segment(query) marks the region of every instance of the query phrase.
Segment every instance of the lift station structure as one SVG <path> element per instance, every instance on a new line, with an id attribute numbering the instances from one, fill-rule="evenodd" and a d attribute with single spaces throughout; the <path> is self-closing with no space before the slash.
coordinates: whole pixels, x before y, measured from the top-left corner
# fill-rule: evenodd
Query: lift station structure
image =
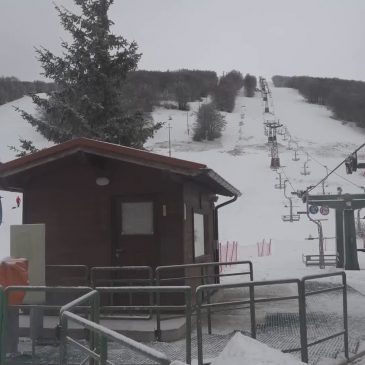
<path id="1" fill-rule="evenodd" d="M 355 223 L 354 210 L 365 208 L 365 194 L 338 194 L 334 195 L 308 195 L 303 199 L 307 199 L 308 204 L 320 207 L 321 206 L 326 206 L 331 209 L 335 209 L 336 219 L 336 244 L 337 262 L 336 267 L 348 270 L 359 270 L 359 265 L 357 252 Z"/>

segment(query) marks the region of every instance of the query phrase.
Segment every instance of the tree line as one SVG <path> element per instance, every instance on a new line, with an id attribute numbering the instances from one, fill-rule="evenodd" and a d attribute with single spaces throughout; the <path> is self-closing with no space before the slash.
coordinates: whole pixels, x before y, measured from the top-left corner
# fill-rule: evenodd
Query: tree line
<path id="1" fill-rule="evenodd" d="M 18 80 L 16 77 L 0 77 L 0 105 L 7 103 L 20 98 L 27 94 L 40 93 L 48 93 L 54 90 L 55 85 L 53 83 L 49 83 L 40 81 L 35 81 L 31 82 Z"/>
<path id="2" fill-rule="evenodd" d="M 175 107 L 180 110 L 188 110 L 188 102 L 196 101 L 211 94 L 216 86 L 218 78 L 216 73 L 212 71 L 182 69 L 175 71 L 149 71 L 141 70 L 129 72 L 124 83 L 121 88 L 122 92 L 121 98 L 129 101 L 128 107 L 138 109 L 142 109 L 146 112 L 152 112 L 154 106 L 162 105 L 171 108 Z M 175 104 L 167 102 L 177 102 Z"/>
<path id="3" fill-rule="evenodd" d="M 319 78 L 304 76 L 296 76 L 292 77 L 275 75 L 272 79 L 275 87 L 287 87 L 297 89 L 309 103 L 317 104 L 326 106 L 333 112 L 333 116 L 338 119 L 354 122 L 359 126 L 365 128 L 365 82 L 352 80 L 347 80 L 335 78 Z"/>
<path id="4" fill-rule="evenodd" d="M 212 140 L 220 137 L 226 124 L 225 118 L 219 111 L 229 112 L 228 113 L 232 112 L 235 106 L 235 101 L 239 90 L 244 87 L 245 96 L 249 97 L 253 97 L 255 93 L 257 81 L 256 77 L 248 74 L 244 77 L 242 75 L 239 71 L 233 70 L 220 78 L 218 83 L 213 93 L 212 103 L 201 105 L 198 111 L 195 125 L 193 131 L 193 140 L 197 141 L 208 140 Z"/>
<path id="5" fill-rule="evenodd" d="M 151 114 L 154 106 L 161 105 L 182 110 L 188 110 L 188 103 L 211 95 L 211 107 L 219 111 L 233 112 L 235 99 L 239 89 L 246 86 L 246 96 L 253 96 L 252 86 L 256 84 L 256 79 L 248 75 L 245 79 L 240 72 L 233 70 L 220 78 L 212 71 L 189 70 L 167 71 L 139 71 L 137 68 L 141 55 L 135 42 L 128 42 L 124 37 L 112 33 L 111 28 L 113 24 L 108 15 L 109 9 L 114 0 L 94 0 L 84 1 L 74 0 L 80 11 L 76 15 L 63 7 L 55 6 L 63 28 L 71 35 L 70 41 L 60 43 L 63 50 L 61 57 L 42 47 L 36 48 L 37 57 L 41 64 L 44 76 L 54 81 L 55 88 L 45 97 L 34 92 L 32 98 L 37 110 L 37 114 L 31 114 L 23 110 L 18 110 L 24 118 L 49 140 L 59 143 L 78 137 L 85 137 L 142 149 L 145 141 L 161 127 L 163 123 L 153 121 Z M 217 124 L 223 129 L 224 122 L 215 111 L 201 110 L 202 119 L 206 122 L 210 114 Z M 201 138 L 214 139 L 220 134 L 216 129 L 209 125 L 209 133 L 204 132 Z M 30 151 L 28 141 L 21 141 L 26 150 Z"/>

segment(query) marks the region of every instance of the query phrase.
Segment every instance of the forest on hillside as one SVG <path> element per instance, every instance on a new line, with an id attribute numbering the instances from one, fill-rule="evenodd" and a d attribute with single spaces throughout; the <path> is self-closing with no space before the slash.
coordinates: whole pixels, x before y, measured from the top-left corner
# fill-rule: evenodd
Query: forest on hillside
<path id="1" fill-rule="evenodd" d="M 54 83 L 49 83 L 41 81 L 35 81 L 31 82 L 27 81 L 21 81 L 14 77 L 0 77 L 0 105 L 7 103 L 20 98 L 27 94 L 44 93 L 48 93 L 52 91 L 55 87 Z"/>
<path id="2" fill-rule="evenodd" d="M 151 112 L 155 106 L 163 106 L 167 108 L 173 108 L 181 110 L 188 110 L 188 102 L 202 100 L 210 95 L 220 111 L 232 112 L 235 104 L 235 98 L 239 89 L 245 85 L 247 95 L 253 94 L 256 83 L 256 77 L 247 74 L 245 79 L 240 72 L 233 70 L 218 78 L 216 72 L 212 71 L 182 69 L 175 71 L 150 71 L 142 70 L 132 71 L 128 73 L 125 81 L 121 88 L 121 98 L 124 102 L 125 108 L 129 110 L 141 110 L 145 112 Z M 13 101 L 27 95 L 42 93 L 50 93 L 55 90 L 55 84 L 41 81 L 28 82 L 19 80 L 15 77 L 0 77 L 0 105 Z M 252 88 L 249 81 L 253 81 Z"/>
<path id="3" fill-rule="evenodd" d="M 333 113 L 334 118 L 341 120 L 354 122 L 359 126 L 365 128 L 365 82 L 352 80 L 347 80 L 335 78 L 323 78 L 303 76 L 292 76 L 294 77 L 275 75 L 272 79 L 275 87 L 287 87 L 296 89 L 303 95 L 307 102 L 327 106 Z"/>

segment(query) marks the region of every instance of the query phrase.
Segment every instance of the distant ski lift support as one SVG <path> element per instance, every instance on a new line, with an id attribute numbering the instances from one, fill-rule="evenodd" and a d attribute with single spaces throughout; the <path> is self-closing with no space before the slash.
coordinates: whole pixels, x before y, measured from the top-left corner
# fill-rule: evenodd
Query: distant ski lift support
<path id="1" fill-rule="evenodd" d="M 283 185 L 282 181 L 283 183 L 281 173 L 276 171 L 279 176 L 279 184 L 276 184 L 274 185 L 275 189 L 283 189 L 284 187 L 284 183 Z"/>

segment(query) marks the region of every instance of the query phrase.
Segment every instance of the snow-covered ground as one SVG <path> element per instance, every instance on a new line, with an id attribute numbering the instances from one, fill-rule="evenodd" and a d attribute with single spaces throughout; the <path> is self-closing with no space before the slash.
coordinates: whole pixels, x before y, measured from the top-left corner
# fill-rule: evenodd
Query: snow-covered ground
<path id="1" fill-rule="evenodd" d="M 234 203 L 224 207 L 219 211 L 220 239 L 222 243 L 235 241 L 239 243 L 239 258 L 253 260 L 255 280 L 300 277 L 312 273 L 337 270 L 332 267 L 323 269 L 305 267 L 302 261 L 302 254 L 318 254 L 318 240 L 305 240 L 310 235 L 317 238 L 317 227 L 303 214 L 300 221 L 291 223 L 282 221 L 282 215 L 289 214 L 288 203 L 283 194 L 283 190 L 275 189 L 273 185 L 278 184 L 278 174 L 270 169 L 269 149 L 263 126 L 263 105 L 260 95 L 250 99 L 239 94 L 233 114 L 225 114 L 227 123 L 221 139 L 210 142 L 193 142 L 191 138 L 193 124 L 199 103 L 191 103 L 191 110 L 187 112 L 157 108 L 153 114 L 155 121 L 166 122 L 165 126 L 151 139 L 146 143 L 146 148 L 156 153 L 168 155 L 168 134 L 167 121 L 171 123 L 171 156 L 207 164 L 242 192 L 242 196 Z M 287 128 L 292 138 L 292 147 L 294 140 L 298 144 L 300 161 L 293 161 L 294 151 L 288 149 L 288 141 L 283 140 L 283 136 L 278 136 L 280 162 L 283 167 L 280 171 L 283 177 L 289 179 L 288 194 L 294 190 L 301 190 L 320 181 L 326 174 L 326 166 L 330 169 L 336 166 L 359 145 L 365 141 L 365 131 L 349 123 L 345 123 L 333 119 L 330 112 L 323 107 L 307 104 L 295 90 L 283 88 L 272 88 L 273 102 L 270 109 L 275 111 L 275 115 Z M 4 162 L 14 158 L 15 153 L 8 149 L 8 145 L 18 145 L 18 138 L 31 139 L 38 148 L 51 145 L 22 119 L 12 106 L 17 106 L 31 111 L 33 107 L 28 96 L 14 102 L 0 106 L 0 161 Z M 3 197 L 3 223 L 0 227 L 0 257 L 8 256 L 9 252 L 9 225 L 21 222 L 21 209 L 12 209 L 17 194 L 0 192 Z M 365 185 L 365 178 L 360 171 L 351 175 L 346 175 L 345 168 L 341 167 L 336 174 L 331 175 L 325 186 L 326 193 L 336 193 L 338 187 L 342 187 L 344 193 L 362 193 Z M 332 211 L 323 223 L 325 237 L 329 237 L 326 241 L 326 253 L 334 253 L 335 220 Z M 348 273 L 348 281 L 351 286 L 365 295 L 364 270 Z M 272 239 L 272 251 L 270 256 L 257 257 L 257 241 Z M 362 303 L 349 303 L 349 311 L 362 316 Z M 305 210 L 305 205 L 298 199 L 294 197 L 295 212 Z M 308 159 L 310 174 L 305 176 L 301 174 L 304 162 Z M 360 267 L 365 270 L 365 253 L 359 252 Z M 359 153 L 359 161 L 365 161 L 365 153 Z M 245 113 L 243 126 L 239 125 L 242 113 Z M 323 191 L 321 185 L 313 191 L 319 194 Z"/>
<path id="2" fill-rule="evenodd" d="M 302 264 L 302 254 L 318 253 L 318 241 L 304 239 L 310 235 L 317 237 L 317 227 L 303 215 L 299 222 L 288 223 L 282 221 L 282 215 L 289 214 L 288 203 L 283 194 L 283 190 L 275 189 L 274 185 L 278 183 L 278 174 L 270 169 L 269 149 L 263 126 L 263 105 L 260 95 L 250 99 L 239 94 L 234 112 L 229 114 L 225 113 L 227 124 L 221 139 L 210 142 L 193 142 L 191 136 L 196 111 L 200 103 L 191 103 L 191 110 L 187 112 L 157 108 L 153 114 L 154 120 L 167 123 L 145 146 L 153 152 L 168 155 L 168 133 L 167 122 L 171 123 L 171 152 L 173 157 L 196 161 L 207 164 L 241 191 L 242 195 L 237 201 L 220 209 L 220 239 L 222 243 L 235 241 L 239 241 L 239 255 L 241 259 L 252 259 L 256 262 L 255 269 L 255 278 L 259 279 L 284 277 L 302 275 L 314 270 L 306 267 Z M 330 169 L 335 166 L 365 140 L 365 131 L 350 124 L 346 124 L 331 118 L 331 113 L 323 107 L 307 104 L 295 90 L 283 88 L 272 88 L 274 106 L 269 107 L 286 127 L 299 148 L 300 161 L 293 161 L 294 151 L 288 149 L 288 141 L 284 141 L 282 136 L 278 136 L 279 154 L 282 167 L 282 178 L 289 178 L 288 192 L 304 188 L 318 182 L 326 173 L 325 165 Z M 0 106 L 0 161 L 5 162 L 15 157 L 15 153 L 9 150 L 8 145 L 19 145 L 18 138 L 31 139 L 37 147 L 41 148 L 51 145 L 45 139 L 20 117 L 14 109 L 14 105 L 31 112 L 33 106 L 29 97 L 25 97 L 16 101 Z M 15 204 L 15 194 L 0 192 L 3 197 L 3 224 L 0 228 L 0 256 L 6 256 L 9 252 L 8 226 L 21 221 L 21 209 L 12 209 Z M 343 167 L 337 173 L 342 176 L 331 175 L 325 187 L 326 193 L 336 193 L 338 187 L 342 187 L 344 192 L 364 192 L 360 187 L 365 185 L 365 177 L 359 172 L 347 176 Z M 329 238 L 326 242 L 326 253 L 333 253 L 335 229 L 334 214 L 331 212 L 323 223 L 324 235 Z M 256 243 L 263 239 L 272 239 L 272 255 L 265 257 L 257 257 Z M 310 175 L 302 176 L 303 164 L 307 157 L 309 152 L 309 167 Z M 305 205 L 298 199 L 294 197 L 295 212 L 305 210 Z M 361 262 L 365 269 L 365 254 L 359 253 Z M 244 126 L 239 126 L 242 113 L 245 113 Z M 323 187 L 319 186 L 314 192 L 321 193 Z M 358 156 L 365 159 L 365 153 Z M 355 273 L 355 278 L 362 273 Z"/>
<path id="3" fill-rule="evenodd" d="M 270 169 L 269 149 L 263 126 L 263 107 L 261 99 L 258 94 L 255 98 L 238 97 L 234 113 L 226 114 L 227 126 L 221 139 L 213 142 L 192 142 L 191 136 L 187 134 L 187 116 L 192 127 L 194 111 L 198 107 L 197 103 L 192 103 L 192 111 L 188 113 L 161 109 L 155 111 L 154 118 L 159 121 L 168 121 L 170 115 L 171 130 L 172 156 L 204 163 L 219 173 L 242 192 L 242 196 L 234 203 L 225 207 L 220 210 L 220 242 L 238 241 L 240 245 L 240 259 L 250 258 L 257 262 L 255 266 L 255 275 L 256 279 L 277 278 L 307 274 L 315 269 L 306 268 L 302 263 L 302 254 L 318 254 L 318 240 L 305 240 L 307 236 L 317 237 L 317 228 L 304 214 L 298 222 L 289 223 L 282 221 L 282 215 L 290 213 L 282 190 L 273 187 L 278 183 L 278 174 Z M 299 146 L 299 161 L 293 161 L 294 151 L 288 149 L 288 141 L 284 141 L 282 136 L 278 136 L 280 163 L 284 167 L 281 171 L 283 178 L 288 178 L 292 186 L 288 185 L 288 193 L 318 183 L 326 174 L 326 166 L 330 169 L 334 167 L 365 140 L 365 132 L 349 123 L 345 124 L 331 118 L 331 113 L 323 107 L 307 104 L 295 90 L 283 88 L 273 88 L 272 91 L 276 117 L 287 127 L 293 139 Z M 331 175 L 325 186 L 325 193 L 337 193 L 337 187 L 342 187 L 344 193 L 362 193 L 365 180 L 360 171 L 351 175 L 347 175 L 343 166 L 336 175 Z M 155 152 L 168 155 L 168 128 L 163 128 L 145 145 Z M 326 253 L 334 253 L 334 243 L 335 227 L 334 214 L 331 212 L 323 223 L 325 237 L 330 237 L 326 241 Z M 256 243 L 264 239 L 272 239 L 272 256 L 256 258 L 257 252 Z M 302 201 L 294 197 L 294 212 L 306 210 Z M 309 152 L 309 175 L 302 175 L 304 161 L 306 160 Z M 245 113 L 244 124 L 240 130 L 239 123 L 243 112 Z M 312 192 L 321 194 L 322 185 Z M 360 259 L 365 269 L 365 261 L 360 252 Z M 365 155 L 359 154 L 360 159 Z"/>

